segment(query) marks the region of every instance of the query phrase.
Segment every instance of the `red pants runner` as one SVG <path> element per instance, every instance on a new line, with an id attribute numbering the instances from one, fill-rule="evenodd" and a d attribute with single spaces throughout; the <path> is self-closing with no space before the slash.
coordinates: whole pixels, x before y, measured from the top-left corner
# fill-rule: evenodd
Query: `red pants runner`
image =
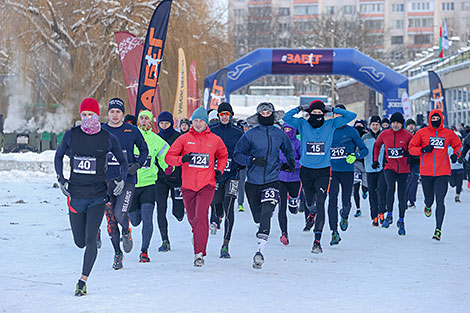
<path id="1" fill-rule="evenodd" d="M 205 257 L 209 231 L 209 226 L 208 217 L 209 207 L 213 198 L 215 189 L 212 185 L 207 185 L 198 191 L 194 191 L 189 189 L 181 188 L 184 204 L 186 208 L 187 216 L 192 229 L 194 242 L 194 254 L 202 253 Z"/>

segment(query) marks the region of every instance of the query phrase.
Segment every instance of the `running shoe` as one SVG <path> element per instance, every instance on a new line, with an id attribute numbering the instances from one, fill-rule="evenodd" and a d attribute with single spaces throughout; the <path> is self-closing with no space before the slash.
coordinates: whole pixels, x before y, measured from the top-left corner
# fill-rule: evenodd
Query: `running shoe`
<path id="1" fill-rule="evenodd" d="M 402 222 L 398 221 L 397 224 L 398 229 L 398 233 L 400 236 L 404 236 L 406 235 L 405 226 L 404 222 Z"/>
<path id="2" fill-rule="evenodd" d="M 125 234 L 122 235 L 121 240 L 123 244 L 123 249 L 125 253 L 130 253 L 133 247 L 132 230 L 133 229 L 129 228 L 129 231 Z"/>
<path id="3" fill-rule="evenodd" d="M 354 217 L 360 217 L 362 214 L 361 210 L 359 209 L 357 209 L 354 215 Z"/>
<path id="4" fill-rule="evenodd" d="M 253 269 L 261 269 L 262 265 L 264 262 L 264 257 L 260 251 L 256 252 L 253 258 L 253 263 L 252 265 Z"/>
<path id="5" fill-rule="evenodd" d="M 75 296 L 79 296 L 77 297 L 83 296 L 87 294 L 86 282 L 80 279 L 77 283 L 76 285 Z"/>
<path id="6" fill-rule="evenodd" d="M 430 217 L 432 214 L 432 210 L 430 206 L 429 208 L 425 206 L 424 211 L 426 217 Z"/>
<path id="7" fill-rule="evenodd" d="M 170 244 L 168 240 L 163 240 L 162 244 L 158 249 L 159 252 L 167 252 L 171 250 Z"/>
<path id="8" fill-rule="evenodd" d="M 141 252 L 139 258 L 139 262 L 142 263 L 146 263 L 150 262 L 150 258 L 148 257 L 148 253 L 146 252 Z"/>
<path id="9" fill-rule="evenodd" d="M 441 239 L 441 231 L 440 229 L 436 229 L 432 238 L 433 239 L 437 241 L 440 241 Z"/>
<path id="10" fill-rule="evenodd" d="M 282 236 L 280 238 L 281 243 L 285 245 L 286 247 L 289 243 L 289 242 L 288 238 L 287 233 L 282 233 Z"/>
<path id="11" fill-rule="evenodd" d="M 338 232 L 339 231 L 333 231 L 332 234 L 332 238 L 330 242 L 330 246 L 337 245 L 338 245 L 341 240 L 341 238 Z"/>
<path id="12" fill-rule="evenodd" d="M 194 267 L 202 267 L 204 264 L 204 259 L 202 253 L 197 253 L 199 254 L 195 254 L 194 261 Z"/>
<path id="13" fill-rule="evenodd" d="M 121 251 L 120 253 L 115 254 L 113 263 L 112 268 L 116 270 L 122 269 L 123 267 L 123 262 L 122 264 L 123 259 L 123 255 Z"/>
<path id="14" fill-rule="evenodd" d="M 321 254 L 322 252 L 322 250 L 321 245 L 319 240 L 315 240 L 313 244 L 313 246 L 311 252 L 312 253 L 317 254 Z"/>
<path id="15" fill-rule="evenodd" d="M 229 259 L 231 258 L 230 253 L 229 255 L 228 247 L 227 245 L 223 245 L 221 248 L 220 253 L 220 258 Z"/>

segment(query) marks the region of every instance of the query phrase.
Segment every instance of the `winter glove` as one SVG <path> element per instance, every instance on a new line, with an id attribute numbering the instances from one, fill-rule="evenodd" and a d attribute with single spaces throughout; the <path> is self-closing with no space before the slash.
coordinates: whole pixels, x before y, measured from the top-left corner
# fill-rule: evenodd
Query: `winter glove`
<path id="1" fill-rule="evenodd" d="M 222 172 L 219 170 L 215 170 L 215 179 L 218 183 L 222 177 Z"/>
<path id="2" fill-rule="evenodd" d="M 255 157 L 251 158 L 250 164 L 253 164 L 257 166 L 263 167 L 267 165 L 267 162 L 265 158 L 261 157 Z"/>
<path id="3" fill-rule="evenodd" d="M 174 169 L 174 167 L 172 166 L 168 166 L 165 170 L 164 172 L 166 176 L 167 174 L 168 176 L 172 174 Z"/>
<path id="4" fill-rule="evenodd" d="M 352 164 L 356 161 L 357 157 L 356 158 L 355 153 L 349 153 L 348 155 L 347 153 L 346 161 L 348 164 Z"/>
<path id="5" fill-rule="evenodd" d="M 280 170 L 281 171 L 289 172 L 293 172 L 295 169 L 295 160 L 293 159 L 291 159 L 286 162 L 288 163 L 281 163 Z"/>
<path id="6" fill-rule="evenodd" d="M 281 163 L 280 166 L 280 171 L 283 171 L 290 172 L 290 168 L 288 164 L 286 163 Z"/>
<path id="7" fill-rule="evenodd" d="M 334 110 L 333 106 L 327 105 L 325 105 L 325 113 L 332 112 L 334 112 Z"/>
<path id="8" fill-rule="evenodd" d="M 189 153 L 185 154 L 182 158 L 182 163 L 186 163 L 190 162 L 191 159 L 193 155 L 193 153 Z"/>
<path id="9" fill-rule="evenodd" d="M 309 103 L 305 103 L 303 104 L 298 107 L 299 111 L 299 112 L 304 111 L 308 109 L 310 105 Z"/>
<path id="10" fill-rule="evenodd" d="M 462 155 L 458 158 L 458 162 L 461 164 L 463 164 L 465 160 L 465 158 L 463 154 L 460 154 Z"/>
<path id="11" fill-rule="evenodd" d="M 113 194 L 114 196 L 118 196 L 123 192 L 124 186 L 124 181 L 121 179 L 117 180 L 114 180 L 114 182 L 115 186 L 113 190 Z"/>
<path id="12" fill-rule="evenodd" d="M 69 181 L 63 177 L 57 176 L 60 187 L 61 190 L 64 195 L 68 198 L 71 196 L 69 190 L 68 192 L 69 185 Z"/>
<path id="13" fill-rule="evenodd" d="M 455 153 L 451 155 L 450 158 L 452 162 L 452 163 L 456 163 L 458 159 L 457 153 L 456 155 Z"/>
<path id="14" fill-rule="evenodd" d="M 139 163 L 135 162 L 133 163 L 131 163 L 128 168 L 128 175 L 134 175 L 136 174 L 138 169 L 141 167 Z"/>
<path id="15" fill-rule="evenodd" d="M 378 161 L 374 161 L 371 166 L 373 169 L 378 169 L 380 167 L 380 163 Z"/>
<path id="16" fill-rule="evenodd" d="M 424 153 L 429 153 L 433 151 L 434 150 L 434 146 L 430 145 L 428 145 L 426 146 L 422 148 L 421 147 L 421 152 Z"/>

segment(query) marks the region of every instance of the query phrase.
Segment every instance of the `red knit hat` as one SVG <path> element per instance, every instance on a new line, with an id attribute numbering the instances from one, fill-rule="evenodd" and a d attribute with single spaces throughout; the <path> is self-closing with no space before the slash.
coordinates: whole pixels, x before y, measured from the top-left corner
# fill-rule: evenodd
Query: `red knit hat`
<path id="1" fill-rule="evenodd" d="M 92 98 L 85 98 L 82 102 L 80 106 L 80 113 L 82 113 L 84 111 L 91 111 L 97 114 L 98 115 L 100 115 L 100 110 L 99 105 L 96 99 Z"/>

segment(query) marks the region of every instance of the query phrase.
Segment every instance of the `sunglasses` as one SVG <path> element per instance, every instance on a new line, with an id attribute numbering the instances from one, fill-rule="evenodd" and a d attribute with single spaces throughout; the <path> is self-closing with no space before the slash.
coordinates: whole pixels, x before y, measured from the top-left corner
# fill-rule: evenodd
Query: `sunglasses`
<path id="1" fill-rule="evenodd" d="M 221 117 L 225 116 L 229 116 L 232 114 L 229 112 L 221 112 L 217 114 Z"/>

